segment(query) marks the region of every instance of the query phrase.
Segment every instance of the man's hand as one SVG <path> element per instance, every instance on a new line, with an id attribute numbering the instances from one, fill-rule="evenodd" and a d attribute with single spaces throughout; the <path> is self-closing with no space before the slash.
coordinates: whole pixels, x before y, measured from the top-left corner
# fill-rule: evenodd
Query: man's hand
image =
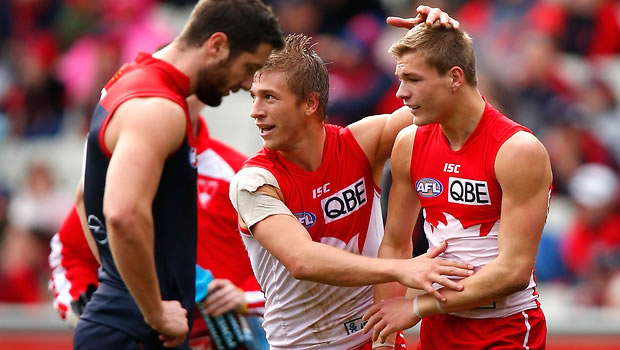
<path id="1" fill-rule="evenodd" d="M 363 317 L 363 321 L 368 321 L 363 329 L 364 335 L 374 328 L 372 338 L 372 342 L 384 342 L 390 334 L 410 328 L 417 324 L 421 319 L 414 314 L 413 308 L 412 299 L 404 297 L 398 297 L 384 300 L 374 305 L 367 311 Z"/>
<path id="2" fill-rule="evenodd" d="M 189 331 L 187 315 L 187 310 L 183 308 L 179 301 L 175 300 L 165 300 L 161 302 L 162 310 L 160 318 L 150 323 L 147 319 L 147 323 L 156 331 L 160 334 L 159 338 L 163 343 L 164 347 L 175 347 L 183 343 L 185 340 Z"/>
<path id="3" fill-rule="evenodd" d="M 215 279 L 209 283 L 207 295 L 208 296 L 204 302 L 205 312 L 210 315 L 216 317 L 221 315 L 229 311 L 233 311 L 241 313 L 245 311 L 246 306 L 247 306 L 244 293 L 241 289 L 237 288 L 229 279 Z"/>
<path id="4" fill-rule="evenodd" d="M 419 23 L 426 22 L 427 25 L 432 25 L 438 21 L 443 27 L 458 29 L 460 24 L 457 20 L 453 19 L 449 15 L 438 8 L 432 8 L 421 4 L 417 9 L 417 16 L 414 18 L 388 17 L 386 22 L 392 26 L 410 29 Z"/>
<path id="5" fill-rule="evenodd" d="M 399 282 L 408 287 L 418 289 L 422 289 L 440 301 L 447 300 L 438 291 L 433 288 L 432 284 L 437 283 L 445 287 L 459 291 L 463 289 L 462 285 L 451 280 L 447 276 L 456 276 L 467 277 L 473 274 L 473 265 L 469 265 L 465 263 L 447 260 L 437 259 L 435 258 L 447 248 L 447 240 L 443 244 L 418 257 L 407 260 L 403 260 L 403 269 L 399 272 L 403 274 L 399 278 Z"/>

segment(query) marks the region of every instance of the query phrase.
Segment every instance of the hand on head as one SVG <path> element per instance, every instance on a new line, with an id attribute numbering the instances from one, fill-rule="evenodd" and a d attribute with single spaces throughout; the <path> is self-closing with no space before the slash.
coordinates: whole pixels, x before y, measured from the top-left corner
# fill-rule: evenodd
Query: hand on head
<path id="1" fill-rule="evenodd" d="M 458 21 L 452 18 L 445 12 L 438 8 L 432 8 L 421 4 L 417 9 L 417 16 L 414 18 L 388 17 L 386 22 L 392 26 L 410 29 L 420 23 L 425 22 L 428 26 L 438 23 L 444 27 L 458 29 L 460 25 Z"/>

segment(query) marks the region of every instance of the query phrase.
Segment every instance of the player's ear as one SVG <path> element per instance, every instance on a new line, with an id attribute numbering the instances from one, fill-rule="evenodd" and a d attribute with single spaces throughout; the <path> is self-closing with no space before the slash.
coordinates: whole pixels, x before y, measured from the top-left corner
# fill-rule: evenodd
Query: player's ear
<path id="1" fill-rule="evenodd" d="M 206 50 L 207 56 L 216 60 L 216 61 L 227 60 L 229 56 L 230 52 L 229 43 L 228 38 L 226 34 L 222 32 L 215 32 L 207 39 L 203 45 L 203 49 Z"/>
<path id="2" fill-rule="evenodd" d="M 450 85 L 453 92 L 457 90 L 463 85 L 465 77 L 464 76 L 464 72 L 461 67 L 455 66 L 450 69 L 448 73 L 450 78 Z"/>
<path id="3" fill-rule="evenodd" d="M 318 111 L 319 107 L 319 94 L 316 92 L 312 92 L 308 94 L 304 100 L 305 110 L 306 115 L 310 115 L 315 113 Z"/>

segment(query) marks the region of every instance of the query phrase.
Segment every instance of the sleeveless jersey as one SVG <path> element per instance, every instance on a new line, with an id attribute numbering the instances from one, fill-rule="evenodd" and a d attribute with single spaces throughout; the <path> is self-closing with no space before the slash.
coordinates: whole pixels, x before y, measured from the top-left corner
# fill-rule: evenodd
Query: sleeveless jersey
<path id="1" fill-rule="evenodd" d="M 180 105 L 185 110 L 187 125 L 186 138 L 180 146 L 165 162 L 158 188 L 152 206 L 154 230 L 154 255 L 162 300 L 178 300 L 188 312 L 189 324 L 193 321 L 195 267 L 196 259 L 196 154 L 191 124 L 185 99 L 189 89 L 189 78 L 169 64 L 141 52 L 134 62 L 123 65 L 102 90 L 102 96 L 94 112 L 87 140 L 85 159 L 84 200 L 89 227 L 97 244 L 102 264 L 99 274 L 99 286 L 82 314 L 82 318 L 124 331 L 139 339 L 158 336 L 145 322 L 142 315 L 123 282 L 113 260 L 109 246 L 103 211 L 103 197 L 107 170 L 111 154 L 104 144 L 104 134 L 107 126 L 118 106 L 129 99 L 143 97 L 159 97 L 166 98 Z"/>
<path id="2" fill-rule="evenodd" d="M 349 129 L 325 124 L 326 136 L 321 165 L 316 171 L 305 171 L 276 152 L 264 148 L 246 162 L 245 167 L 261 167 L 274 175 L 284 196 L 284 203 L 305 227 L 314 241 L 329 245 L 357 254 L 376 257 L 383 234 L 383 226 L 380 208 L 380 188 L 374 183 L 370 163 Z M 370 334 L 365 335 L 361 333 L 363 313 L 373 304 L 373 286 L 353 287 L 339 287 L 295 279 L 279 261 L 261 246 L 253 236 L 244 230 L 242 236 L 247 248 L 255 275 L 265 294 L 266 302 L 263 326 L 272 349 L 351 349 L 369 340 Z"/>
<path id="3" fill-rule="evenodd" d="M 497 240 L 499 229 L 502 195 L 502 190 L 496 178 L 494 169 L 496 156 L 503 143 L 518 131 L 531 132 L 524 127 L 514 122 L 486 103 L 484 112 L 477 126 L 460 150 L 452 151 L 438 124 L 417 127 L 413 147 L 410 174 L 423 209 L 424 221 L 424 229 L 430 248 L 440 245 L 442 241 L 447 240 L 449 245 L 439 258 L 465 262 L 474 265 L 476 271 L 497 257 L 499 253 Z M 452 313 L 458 316 L 472 318 L 502 317 L 536 307 L 538 294 L 535 289 L 536 284 L 533 271 L 528 288 L 476 309 Z"/>

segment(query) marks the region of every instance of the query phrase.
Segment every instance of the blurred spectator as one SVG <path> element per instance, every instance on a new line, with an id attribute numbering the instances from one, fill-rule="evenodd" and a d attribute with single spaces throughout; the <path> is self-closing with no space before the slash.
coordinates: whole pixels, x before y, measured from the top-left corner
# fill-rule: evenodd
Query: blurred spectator
<path id="1" fill-rule="evenodd" d="M 579 98 L 578 100 L 579 106 L 582 109 L 590 129 L 595 137 L 601 141 L 613 154 L 616 164 L 620 164 L 620 110 L 618 107 L 618 99 L 610 85 L 605 81 L 599 78 L 595 75 L 588 81 L 583 84 L 582 88 L 578 94 Z"/>
<path id="2" fill-rule="evenodd" d="M 90 2 L 82 7 L 86 13 L 98 13 L 100 17 L 97 23 L 97 30 L 82 36 L 72 44 L 60 59 L 57 75 L 66 85 L 74 113 L 78 114 L 82 120 L 87 121 L 100 96 L 101 89 L 122 63 L 131 61 L 139 51 L 152 52 L 162 45 L 172 40 L 171 29 L 156 16 L 155 0 L 136 0 L 132 1 L 118 0 L 110 0 L 103 2 Z M 82 0 L 72 0 L 72 3 L 81 4 Z"/>
<path id="3" fill-rule="evenodd" d="M 53 176 L 48 165 L 44 163 L 33 163 L 29 168 L 23 187 L 8 204 L 8 218 L 5 222 L 4 234 L 0 238 L 0 302 L 39 302 L 44 300 L 47 293 L 44 287 L 48 269 L 46 258 L 49 253 L 49 240 L 62 222 L 63 216 L 72 203 L 72 198 L 56 188 Z M 2 215 L 1 208 L 2 201 L 0 201 L 0 220 Z"/>
<path id="4" fill-rule="evenodd" d="M 595 137 L 581 110 L 561 99 L 555 99 L 549 103 L 546 114 L 554 117 L 548 123 L 546 131 L 542 139 L 550 156 L 554 176 L 553 185 L 553 193 L 569 194 L 569 181 L 575 174 L 578 167 L 586 163 L 598 163 L 616 170 L 616 163 L 612 154 L 599 139 Z"/>
<path id="5" fill-rule="evenodd" d="M 605 301 L 605 290 L 608 282 L 613 273 L 620 271 L 620 211 L 618 205 L 619 186 L 617 173 L 610 168 L 599 164 L 588 164 L 578 167 L 570 181 L 570 193 L 577 206 L 575 220 L 566 235 L 562 250 L 565 263 L 571 273 L 579 280 L 580 290 L 578 294 L 578 302 L 590 305 L 603 305 Z"/>
<path id="6" fill-rule="evenodd" d="M 40 136 L 52 136 L 58 134 L 61 126 L 66 102 L 64 85 L 55 77 L 53 70 L 58 53 L 58 49 L 52 32 L 34 32 L 19 40 L 12 40 L 10 44 L 13 64 L 15 69 L 13 83 L 0 99 L 0 108 L 8 117 L 10 133 L 15 136 L 27 137 Z"/>
<path id="7" fill-rule="evenodd" d="M 553 42 L 550 38 L 538 33 L 531 32 L 525 36 L 527 43 L 522 46 L 522 50 L 518 55 L 518 69 L 510 70 L 509 83 L 513 88 L 513 93 L 520 108 L 516 112 L 515 119 L 523 123 L 535 132 L 541 131 L 547 125 L 556 121 L 558 114 L 552 107 L 557 100 L 564 104 L 574 101 L 574 88 L 562 74 L 557 63 L 560 59 L 559 54 Z"/>
<path id="8" fill-rule="evenodd" d="M 57 187 L 53 173 L 48 164 L 41 162 L 35 162 L 28 167 L 23 186 L 15 195 L 9 206 L 9 220 L 13 226 L 20 230 L 40 233 L 47 242 L 55 232 L 59 229 L 65 214 L 69 209 L 72 203 L 72 197 L 68 194 Z"/>
<path id="9" fill-rule="evenodd" d="M 48 251 L 36 237 L 27 231 L 21 230 L 15 227 L 9 226 L 6 230 L 0 242 L 0 303 L 5 302 L 28 303 L 43 301 L 45 292 L 43 279 L 48 271 L 44 258 Z"/>
<path id="10" fill-rule="evenodd" d="M 615 54 L 620 53 L 620 3 L 616 0 L 588 0 L 550 1 L 538 1 L 539 5 L 532 13 L 533 21 L 538 29 L 551 35 L 556 41 L 561 52 L 590 56 Z"/>
<path id="11" fill-rule="evenodd" d="M 33 32 L 52 29 L 55 17 L 60 10 L 63 0 L 4 0 L 0 10 L 0 48 L 6 39 L 13 38 L 21 39 Z"/>
<path id="12" fill-rule="evenodd" d="M 338 35 L 322 35 L 318 37 L 316 48 L 317 52 L 327 64 L 330 82 L 329 111 L 330 122 L 341 125 L 348 125 L 373 112 L 375 107 L 382 97 L 394 84 L 393 72 L 390 76 L 380 69 L 372 57 L 373 48 L 383 28 L 383 20 L 372 13 L 359 13 L 352 18 Z"/>

